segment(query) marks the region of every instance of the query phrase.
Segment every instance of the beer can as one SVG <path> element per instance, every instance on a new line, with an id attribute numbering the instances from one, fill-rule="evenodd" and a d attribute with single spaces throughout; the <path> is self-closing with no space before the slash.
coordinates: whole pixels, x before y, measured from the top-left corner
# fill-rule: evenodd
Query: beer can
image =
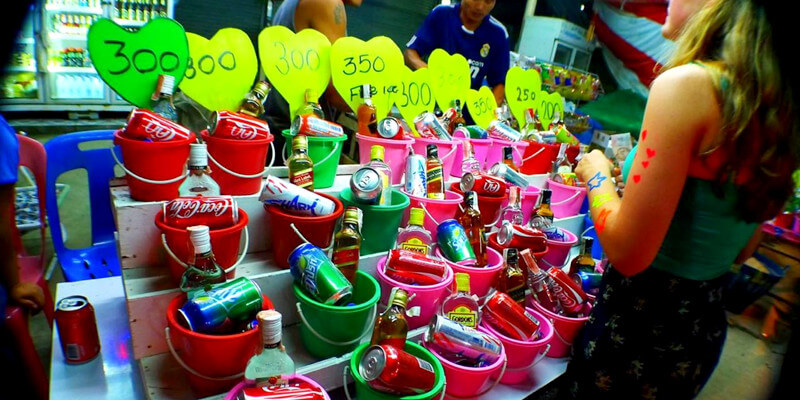
<path id="1" fill-rule="evenodd" d="M 454 219 L 450 219 L 442 222 L 437 229 L 437 241 L 440 249 L 446 258 L 462 265 L 472 265 L 477 264 L 477 260 L 464 228 L 459 222 Z"/>
<path id="2" fill-rule="evenodd" d="M 351 299 L 353 286 L 320 248 L 309 243 L 305 243 L 300 245 L 292 251 L 288 258 L 291 273 L 296 283 L 302 287 L 317 300 L 327 305 L 338 305 L 345 304 Z"/>
<path id="3" fill-rule="evenodd" d="M 293 135 L 302 134 L 307 136 L 322 137 L 340 137 L 345 134 L 341 125 L 320 118 L 312 114 L 306 115 L 297 115 L 293 121 L 290 129 Z"/>
<path id="4" fill-rule="evenodd" d="M 55 313 L 55 319 L 59 334 L 59 338 L 65 360 L 69 364 L 80 364 L 91 360 L 100 353 L 100 344 L 94 309 L 86 297 L 77 295 L 64 298 L 58 302 Z"/>
<path id="5" fill-rule="evenodd" d="M 385 274 L 395 280 L 406 284 L 429 285 L 438 284 L 443 280 L 447 273 L 447 265 L 444 261 L 431 258 L 423 254 L 411 250 L 393 249 L 389 251 L 384 270 Z"/>
<path id="6" fill-rule="evenodd" d="M 262 310 L 263 304 L 261 289 L 257 283 L 245 277 L 241 277 L 216 285 L 210 291 L 198 291 L 194 297 L 188 300 L 177 312 L 190 330 L 203 333 L 210 333 L 223 332 L 240 324 L 247 323 L 253 320 L 258 312 Z"/>
<path id="7" fill-rule="evenodd" d="M 163 217 L 163 221 L 166 225 L 177 228 L 185 228 L 196 225 L 205 225 L 212 229 L 218 229 L 230 227 L 239 222 L 238 204 L 232 196 L 194 196 L 192 197 L 179 197 L 162 204 Z"/>
<path id="8" fill-rule="evenodd" d="M 508 183 L 518 186 L 523 189 L 527 188 L 529 184 L 527 180 L 523 175 L 518 172 L 513 170 L 503 163 L 496 163 L 489 169 L 489 174 L 503 179 Z"/>
<path id="9" fill-rule="evenodd" d="M 423 198 L 427 196 L 427 184 L 426 159 L 424 156 L 416 154 L 410 154 L 407 159 L 405 174 L 405 192 L 410 195 Z"/>
<path id="10" fill-rule="evenodd" d="M 400 122 L 397 118 L 389 116 L 380 121 L 378 124 L 377 129 L 379 136 L 386 139 L 391 139 L 400 140 L 404 138 L 404 132 Z"/>
<path id="11" fill-rule="evenodd" d="M 148 140 L 156 142 L 190 138 L 194 135 L 189 129 L 175 122 L 165 118 L 147 109 L 136 108 L 131 111 L 128 117 L 127 122 L 122 132 L 123 136 L 131 139 L 140 140 Z"/>
<path id="12" fill-rule="evenodd" d="M 517 131 L 505 123 L 496 119 L 491 121 L 488 127 L 487 126 L 487 131 L 490 137 L 513 142 L 516 142 L 520 140 L 522 136 L 520 132 Z"/>
<path id="13" fill-rule="evenodd" d="M 270 132 L 267 122 L 250 116 L 245 114 L 222 110 L 213 112 L 210 134 L 216 137 L 229 139 L 246 140 L 265 139 L 269 136 Z"/>
<path id="14" fill-rule="evenodd" d="M 377 391 L 401 396 L 421 394 L 431 391 L 435 386 L 436 374 L 433 365 L 426 361 L 407 352 L 389 345 L 373 345 L 367 349 L 359 363 L 359 374 L 371 388 Z"/>
<path id="15" fill-rule="evenodd" d="M 424 337 L 425 343 L 443 355 L 459 355 L 478 363 L 482 362 L 489 364 L 496 362 L 501 357 L 502 343 L 494 336 L 455 322 L 437 314 L 433 317 Z"/>
<path id="16" fill-rule="evenodd" d="M 547 249 L 547 237 L 544 232 L 536 228 L 531 227 L 527 225 L 519 225 L 506 222 L 501 227 L 497 235 L 497 243 L 506 248 L 513 248 L 522 249 L 527 248 L 536 253 L 542 252 Z"/>
<path id="17" fill-rule="evenodd" d="M 490 137 L 487 131 L 481 127 L 477 125 L 470 125 L 468 126 L 462 126 L 455 129 L 453 136 L 456 137 L 461 137 L 475 139 L 486 139 Z M 459 135 L 456 135 L 456 132 L 459 132 Z"/>
<path id="18" fill-rule="evenodd" d="M 336 205 L 333 201 L 316 193 L 287 182 L 268 174 L 265 184 L 259 199 L 266 205 L 273 205 L 278 206 L 294 214 L 312 216 L 322 216 L 331 214 L 335 211 Z"/>
<path id="19" fill-rule="evenodd" d="M 490 175 L 466 173 L 462 177 L 459 186 L 462 192 L 473 191 L 478 195 L 496 197 L 504 196 L 507 190 L 507 184 L 501 179 Z"/>
<path id="20" fill-rule="evenodd" d="M 432 112 L 425 111 L 414 119 L 415 126 L 418 133 L 427 132 L 431 134 L 435 138 L 442 140 L 452 140 L 451 136 L 448 132 L 446 128 L 436 116 Z"/>
<path id="21" fill-rule="evenodd" d="M 369 204 L 378 204 L 383 190 L 383 180 L 379 172 L 373 168 L 369 167 L 362 167 L 351 175 L 350 183 L 350 187 L 353 194 L 353 199 L 360 203 Z"/>
<path id="22" fill-rule="evenodd" d="M 554 282 L 552 289 L 562 309 L 566 313 L 572 315 L 578 314 L 582 311 L 584 303 L 588 298 L 582 287 L 573 280 L 563 271 L 557 267 L 552 267 L 547 272 Z"/>
<path id="23" fill-rule="evenodd" d="M 525 310 L 525 309 L 506 293 L 495 291 L 493 295 L 486 300 L 482 309 L 483 317 L 491 326 L 504 335 L 513 339 L 524 341 L 535 340 L 541 322 Z"/>

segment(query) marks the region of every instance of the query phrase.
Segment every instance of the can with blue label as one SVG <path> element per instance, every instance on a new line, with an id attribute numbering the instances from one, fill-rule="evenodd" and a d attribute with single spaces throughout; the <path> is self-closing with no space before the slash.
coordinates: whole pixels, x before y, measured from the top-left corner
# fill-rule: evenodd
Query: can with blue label
<path id="1" fill-rule="evenodd" d="M 187 302 L 178 310 L 178 314 L 183 318 L 185 323 L 193 332 L 212 333 L 223 332 L 247 321 L 254 319 L 256 314 L 263 309 L 263 299 L 261 290 L 257 283 L 245 277 L 240 277 L 233 280 L 214 286 L 211 290 L 199 293 Z"/>
<path id="2" fill-rule="evenodd" d="M 342 305 L 347 304 L 352 296 L 353 286 L 328 257 L 322 249 L 309 243 L 304 243 L 293 250 L 288 259 L 290 270 L 295 282 L 302 287 L 316 300 L 327 305 Z"/>
<path id="3" fill-rule="evenodd" d="M 454 262 L 464 265 L 470 265 L 477 264 L 477 260 L 464 228 L 459 222 L 454 219 L 450 219 L 442 222 L 437 229 L 437 239 L 439 247 L 445 257 Z"/>

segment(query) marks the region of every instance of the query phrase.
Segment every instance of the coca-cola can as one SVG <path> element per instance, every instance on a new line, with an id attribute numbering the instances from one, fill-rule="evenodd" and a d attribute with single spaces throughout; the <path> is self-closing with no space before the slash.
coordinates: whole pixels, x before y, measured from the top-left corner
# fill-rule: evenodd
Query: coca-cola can
<path id="1" fill-rule="evenodd" d="M 527 341 L 535 339 L 541 322 L 525 310 L 525 309 L 506 293 L 495 291 L 493 295 L 486 301 L 482 309 L 482 317 L 496 330 L 506 336 L 518 340 Z"/>
<path id="2" fill-rule="evenodd" d="M 176 228 L 185 228 L 196 225 L 205 225 L 212 229 L 218 229 L 230 227 L 239 222 L 239 210 L 237 202 L 232 196 L 195 196 L 193 197 L 179 197 L 162 204 L 163 218 L 163 222 L 167 225 Z"/>
<path id="3" fill-rule="evenodd" d="M 293 135 L 302 134 L 307 136 L 322 137 L 340 137 L 344 135 L 344 132 L 342 126 L 333 122 L 327 121 L 312 114 L 296 116 L 291 126 L 291 131 Z"/>
<path id="4" fill-rule="evenodd" d="M 278 386 L 263 386 L 247 387 L 243 388 L 239 396 L 235 400 L 324 400 L 328 398 L 322 389 L 307 387 L 303 387 L 296 383 L 291 382 L 286 385 Z"/>
<path id="5" fill-rule="evenodd" d="M 506 248 L 513 248 L 522 249 L 527 248 L 534 252 L 538 253 L 547 250 L 547 237 L 545 233 L 538 229 L 525 225 L 514 224 L 507 222 L 501 226 L 497 236 L 497 243 Z"/>
<path id="6" fill-rule="evenodd" d="M 436 379 L 436 373 L 432 364 L 418 357 L 389 345 L 374 345 L 367 349 L 359 364 L 359 374 L 371 388 L 377 391 L 398 395 L 413 395 L 425 393 L 431 391 L 434 387 Z"/>
<path id="7" fill-rule="evenodd" d="M 266 139 L 270 135 L 270 131 L 267 122 L 244 114 L 224 110 L 222 111 L 215 111 L 213 115 L 210 134 L 216 137 L 229 139 L 246 140 Z"/>
<path id="8" fill-rule="evenodd" d="M 397 281 L 408 284 L 425 285 L 431 285 L 440 283 L 445 278 L 448 266 L 444 261 L 432 258 L 414 251 L 399 249 L 394 249 L 389 251 L 384 270 L 387 276 Z"/>
<path id="9" fill-rule="evenodd" d="M 499 120 L 495 119 L 496 120 L 491 121 L 487 129 L 488 134 L 492 138 L 509 141 L 516 142 L 521 140 L 521 133 L 517 131 L 511 127 L 507 124 Z"/>
<path id="10" fill-rule="evenodd" d="M 499 197 L 505 195 L 507 188 L 507 184 L 501 179 L 493 176 L 482 174 L 465 173 L 462 177 L 459 186 L 462 192 L 473 191 L 477 194 L 483 196 Z"/>
<path id="11" fill-rule="evenodd" d="M 377 126 L 377 130 L 379 135 L 383 138 L 388 139 L 400 140 L 404 138 L 404 132 L 401 124 L 399 120 L 394 117 L 388 116 L 380 121 Z"/>
<path id="12" fill-rule="evenodd" d="M 463 325 L 439 315 L 434 315 L 424 337 L 425 343 L 443 355 L 458 355 L 478 363 L 492 364 L 500 358 L 502 351 L 502 343 L 494 336 Z"/>
<path id="13" fill-rule="evenodd" d="M 59 334 L 59 338 L 66 363 L 71 364 L 80 364 L 91 360 L 100 353 L 100 344 L 94 310 L 86 297 L 77 295 L 64 298 L 58 302 L 55 313 L 55 319 Z"/>
<path id="14" fill-rule="evenodd" d="M 335 211 L 336 205 L 332 200 L 293 184 L 289 183 L 268 174 L 265 183 L 264 188 L 259 198 L 265 205 L 273 205 L 278 206 L 294 214 L 310 216 L 320 216 L 329 215 Z"/>
<path id="15" fill-rule="evenodd" d="M 428 138 L 434 138 L 442 140 L 453 140 L 446 128 L 436 116 L 430 112 L 426 111 L 414 118 L 414 123 L 418 133 L 422 136 Z"/>
<path id="16" fill-rule="evenodd" d="M 123 129 L 122 134 L 127 138 L 138 140 L 148 140 L 156 142 L 190 138 L 193 134 L 189 129 L 181 125 L 163 117 L 149 110 L 137 108 L 132 110 L 129 115 L 126 125 Z"/>
<path id="17" fill-rule="evenodd" d="M 568 314 L 575 315 L 582 312 L 584 304 L 588 297 L 580 285 L 573 280 L 563 271 L 559 268 L 555 267 L 549 269 L 547 272 L 552 279 L 554 284 L 552 288 L 554 294 L 558 300 L 563 311 Z"/>

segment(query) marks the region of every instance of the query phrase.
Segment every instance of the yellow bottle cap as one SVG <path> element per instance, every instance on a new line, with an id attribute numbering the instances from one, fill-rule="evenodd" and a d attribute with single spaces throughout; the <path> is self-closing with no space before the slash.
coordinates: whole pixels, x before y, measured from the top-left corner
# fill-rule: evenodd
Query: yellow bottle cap
<path id="1" fill-rule="evenodd" d="M 460 272 L 455 274 L 456 290 L 459 292 L 464 292 L 469 293 L 470 289 L 470 278 L 469 274 Z"/>
<path id="2" fill-rule="evenodd" d="M 377 159 L 384 160 L 385 150 L 383 146 L 379 145 L 374 145 L 371 147 L 370 158 L 373 160 Z"/>
<path id="3" fill-rule="evenodd" d="M 314 89 L 310 88 L 307 88 L 305 92 L 305 101 L 308 103 L 316 103 L 318 97 Z"/>
<path id="4" fill-rule="evenodd" d="M 425 214 L 423 209 L 414 207 L 410 211 L 409 222 L 411 225 L 424 226 L 424 220 Z"/>
<path id="5" fill-rule="evenodd" d="M 408 293 L 404 290 L 398 288 L 394 294 L 394 296 L 392 299 L 392 303 L 393 305 L 397 305 L 405 308 L 407 304 L 408 297 Z"/>
<path id="6" fill-rule="evenodd" d="M 295 149 L 301 149 L 306 150 L 308 147 L 308 140 L 306 136 L 304 135 L 296 135 L 292 140 L 292 148 Z"/>

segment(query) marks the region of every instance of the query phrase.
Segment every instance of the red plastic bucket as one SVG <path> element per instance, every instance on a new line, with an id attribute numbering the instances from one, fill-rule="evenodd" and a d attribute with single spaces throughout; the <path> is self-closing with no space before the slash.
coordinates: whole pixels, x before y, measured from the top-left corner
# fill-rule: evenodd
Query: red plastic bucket
<path id="1" fill-rule="evenodd" d="M 358 134 L 356 135 L 359 146 L 359 164 L 367 164 L 371 158 L 371 149 L 373 145 L 379 145 L 384 147 L 384 160 L 389 166 L 392 172 L 392 185 L 402 184 L 408 156 L 414 142 L 413 138 L 399 140 L 379 138 Z"/>
<path id="2" fill-rule="evenodd" d="M 410 285 L 402 283 L 391 278 L 386 275 L 384 270 L 387 257 L 383 256 L 377 263 L 376 270 L 377 279 L 381 288 L 381 303 L 387 305 L 392 287 L 398 287 L 408 292 L 409 296 L 415 295 L 407 304 L 407 309 L 416 306 L 420 306 L 420 314 L 417 316 L 406 316 L 410 331 L 414 329 L 427 325 L 438 309 L 440 301 L 448 292 L 447 291 L 452 285 L 454 274 L 451 268 L 446 269 L 445 277 L 440 283 L 433 285 Z"/>
<path id="3" fill-rule="evenodd" d="M 529 186 L 521 191 L 521 207 L 523 214 L 523 222 L 527 224 L 532 214 L 533 209 L 536 205 L 541 191 L 542 190 L 535 186 Z M 505 200 L 501 205 L 501 209 L 504 208 L 508 205 L 508 201 L 507 196 Z M 497 226 L 500 227 L 500 221 L 497 221 Z"/>
<path id="4" fill-rule="evenodd" d="M 550 144 L 531 141 L 525 141 L 529 144 L 524 151 L 520 166 L 520 170 L 523 174 L 532 175 L 548 173 L 552 170 L 552 164 L 556 159 L 559 151 L 560 143 Z M 575 159 L 579 151 L 579 147 L 575 145 L 573 146 L 568 146 L 566 151 L 567 159 L 575 166 Z"/>
<path id="5" fill-rule="evenodd" d="M 487 246 L 495 250 L 502 255 L 505 247 L 501 245 L 497 242 L 497 232 L 493 232 L 487 235 Z M 549 249 L 547 248 L 540 252 L 534 252 L 533 255 L 537 261 L 541 261 L 545 254 L 547 254 Z M 524 250 L 524 248 L 516 248 L 520 251 Z M 523 271 L 527 271 L 524 268 Z"/>
<path id="6" fill-rule="evenodd" d="M 181 324 L 176 317 L 178 310 L 186 301 L 186 294 L 180 294 L 170 301 L 167 311 L 167 329 L 165 337 L 173 355 L 184 368 L 189 367 L 192 371 L 187 370 L 188 379 L 194 393 L 197 398 L 218 394 L 230 390 L 242 377 L 237 375 L 243 372 L 249 359 L 261 345 L 260 329 L 252 329 L 242 333 L 226 335 L 212 335 L 194 332 Z M 263 300 L 262 310 L 275 309 L 269 298 L 262 294 Z M 219 379 L 228 377 L 232 379 Z M 206 376 L 200 376 L 195 373 Z"/>
<path id="7" fill-rule="evenodd" d="M 492 139 L 492 144 L 488 152 L 484 166 L 486 170 L 496 163 L 503 161 L 503 147 L 513 147 L 514 149 L 512 152 L 515 165 L 521 165 L 525 149 L 530 144 L 526 141 L 521 141 L 513 142 L 496 139 Z"/>
<path id="8" fill-rule="evenodd" d="M 114 133 L 114 143 L 121 147 L 123 161 L 121 165 L 125 170 L 131 198 L 140 201 L 157 201 L 170 200 L 178 197 L 178 189 L 185 176 L 185 167 L 189 154 L 190 144 L 195 141 L 194 136 L 184 139 L 160 142 L 148 142 L 129 139 L 122 136 L 120 129 Z"/>
<path id="9" fill-rule="evenodd" d="M 203 132 L 202 136 L 207 145 L 211 177 L 219 184 L 221 195 L 248 195 L 260 192 L 261 188 L 268 150 L 275 137 L 270 134 L 265 139 L 239 140 L 215 137 Z M 275 153 L 273 148 L 270 167 L 274 161 Z"/>
<path id="10" fill-rule="evenodd" d="M 453 191 L 446 190 L 444 200 L 413 196 L 403 191 L 410 198 L 410 205 L 405 209 L 401 226 L 407 226 L 409 218 L 410 209 L 414 207 L 423 209 L 426 214 L 423 226 L 435 237 L 437 230 L 439 224 L 445 220 L 454 218 L 463 199 L 462 195 Z"/>
<path id="11" fill-rule="evenodd" d="M 542 257 L 541 261 L 545 263 L 544 268 L 546 269 L 552 267 L 562 267 L 567 262 L 571 248 L 577 243 L 578 237 L 567 229 L 557 228 L 561 232 L 562 232 L 565 238 L 563 241 L 559 240 L 547 239 L 548 250 L 546 254 Z"/>
<path id="12" fill-rule="evenodd" d="M 508 385 L 521 383 L 525 381 L 531 371 L 531 368 L 539 362 L 548 354 L 554 334 L 554 329 L 552 323 L 544 315 L 530 307 L 526 307 L 526 311 L 539 321 L 539 335 L 536 340 L 528 341 L 523 341 L 507 337 L 494 329 L 484 319 L 480 324 L 488 331 L 499 339 L 503 344 L 508 360 L 507 368 L 500 382 Z"/>
<path id="13" fill-rule="evenodd" d="M 469 140 L 472 144 L 475 157 L 480 164 L 482 169 L 486 169 L 486 158 L 492 143 L 492 138 L 482 139 L 465 138 L 462 131 L 455 131 L 453 135 L 454 140 Z M 455 163 L 451 172 L 451 176 L 457 177 L 461 176 L 463 157 L 464 159 L 463 149 L 463 145 L 456 150 L 455 157 Z"/>
<path id="14" fill-rule="evenodd" d="M 320 390 L 324 400 L 330 400 L 329 395 L 322 385 L 304 375 L 295 374 L 293 375 L 285 376 L 290 386 L 298 384 L 302 387 L 309 388 L 313 390 Z M 247 381 L 242 381 L 231 389 L 225 396 L 224 400 L 237 400 L 243 397 L 242 391 L 250 385 Z"/>
<path id="15" fill-rule="evenodd" d="M 231 227 L 216 229 L 210 229 L 211 245 L 216 261 L 226 272 L 227 279 L 232 279 L 235 275 L 235 266 L 239 257 L 241 234 L 248 224 L 249 218 L 245 211 L 240 208 L 238 209 L 239 221 Z M 155 223 L 162 233 L 162 244 L 167 252 L 167 264 L 173 281 L 178 284 L 185 269 L 184 265 L 190 261 L 194 254 L 194 250 L 189 239 L 189 234 L 186 229 L 176 228 L 166 225 L 163 221 L 163 209 L 156 214 Z M 248 252 L 246 246 L 242 253 Z"/>
<path id="16" fill-rule="evenodd" d="M 586 317 L 573 318 L 553 313 L 543 307 L 537 302 L 533 301 L 531 297 L 528 297 L 527 302 L 537 311 L 553 324 L 554 334 L 550 344 L 550 349 L 547 354 L 547 357 L 556 358 L 560 358 L 569 355 L 571 346 L 588 319 L 592 306 L 590 302 L 593 298 L 591 297 L 584 306 L 583 312 Z"/>
<path id="17" fill-rule="evenodd" d="M 455 164 L 457 150 L 462 146 L 461 141 L 457 140 L 448 141 L 447 140 L 420 138 L 415 138 L 414 142 L 412 146 L 415 154 L 427 156 L 427 145 L 432 144 L 436 145 L 438 149 L 438 155 L 443 164 L 443 180 L 450 176 Z"/>
<path id="18" fill-rule="evenodd" d="M 555 182 L 547 178 L 547 184 L 552 193 L 551 200 L 551 208 L 555 218 L 565 218 L 574 216 L 578 214 L 586 196 L 586 188 L 567 185 Z"/>
<path id="19" fill-rule="evenodd" d="M 464 266 L 451 261 L 444 257 L 439 248 L 437 247 L 434 254 L 446 262 L 452 269 L 455 273 L 459 272 L 466 273 L 470 276 L 470 293 L 482 298 L 488 293 L 493 284 L 498 273 L 504 266 L 504 261 L 501 254 L 494 249 L 487 246 L 488 258 L 487 266 L 482 268 L 476 267 Z"/>
<path id="20" fill-rule="evenodd" d="M 492 196 L 478 195 L 478 206 L 481 213 L 481 221 L 484 226 L 488 226 L 495 222 L 498 218 L 499 212 L 503 209 L 503 204 L 507 204 L 508 198 L 508 192 L 503 196 Z M 449 189 L 463 196 L 463 193 L 460 189 L 458 182 L 452 182 Z"/>
<path id="21" fill-rule="evenodd" d="M 333 201 L 336 205 L 333 213 L 323 216 L 301 216 L 288 213 L 277 206 L 265 206 L 270 218 L 270 231 L 274 261 L 280 268 L 289 268 L 288 258 L 290 253 L 298 246 L 306 241 L 323 249 L 327 248 L 331 243 L 337 221 L 343 213 L 344 209 L 342 202 L 336 197 L 323 193 L 316 193 Z M 292 226 L 306 239 L 301 238 Z"/>

